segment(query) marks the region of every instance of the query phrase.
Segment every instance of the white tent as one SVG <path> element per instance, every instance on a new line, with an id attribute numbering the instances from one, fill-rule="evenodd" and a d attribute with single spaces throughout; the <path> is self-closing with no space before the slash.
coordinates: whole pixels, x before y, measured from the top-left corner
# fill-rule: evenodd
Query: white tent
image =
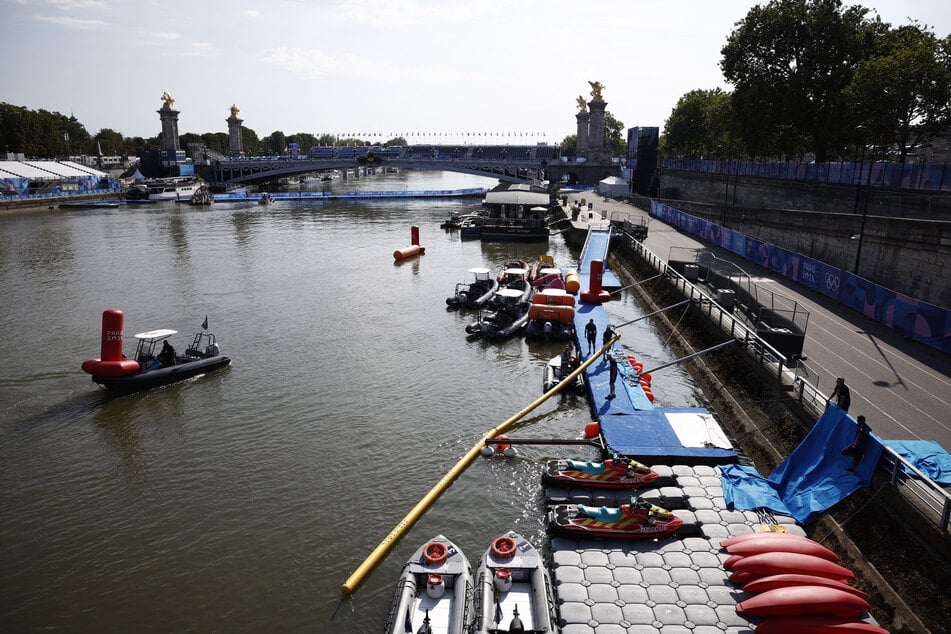
<path id="1" fill-rule="evenodd" d="M 630 193 L 630 186 L 627 180 L 612 175 L 601 180 L 598 185 L 597 191 L 603 195 L 609 197 L 617 197 L 624 196 Z"/>

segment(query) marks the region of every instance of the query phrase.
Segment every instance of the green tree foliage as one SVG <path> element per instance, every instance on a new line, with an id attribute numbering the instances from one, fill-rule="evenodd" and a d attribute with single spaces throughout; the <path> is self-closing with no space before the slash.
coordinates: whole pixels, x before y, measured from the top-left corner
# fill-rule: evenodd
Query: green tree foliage
<path id="1" fill-rule="evenodd" d="M 732 95 L 718 88 L 711 90 L 694 90 L 681 97 L 666 122 L 663 134 L 660 140 L 660 151 L 664 156 L 671 157 L 697 159 L 702 158 L 736 158 L 743 155 L 743 143 L 734 124 L 732 105 Z"/>
<path id="2" fill-rule="evenodd" d="M 604 145 L 609 149 L 612 157 L 625 156 L 627 148 L 626 136 L 623 123 L 615 118 L 611 113 L 606 111 L 605 118 Z"/>
<path id="3" fill-rule="evenodd" d="M 249 128 L 242 126 L 241 129 L 242 142 L 245 154 L 253 156 L 256 155 L 260 155 L 264 150 L 263 145 L 260 141 L 255 131 Z M 227 154 L 227 145 L 225 153 Z"/>
<path id="4" fill-rule="evenodd" d="M 262 140 L 262 151 L 269 154 L 278 155 L 283 154 L 287 146 L 289 140 L 282 131 L 274 131 Z"/>
<path id="5" fill-rule="evenodd" d="M 560 142 L 560 152 L 562 156 L 575 156 L 577 149 L 577 135 L 568 135 Z"/>
<path id="6" fill-rule="evenodd" d="M 754 6 L 731 34 L 722 50 L 721 68 L 727 81 L 734 85 L 733 108 L 735 115 L 743 124 L 741 128 L 745 142 L 753 154 L 766 155 L 801 150 L 794 146 L 806 138 L 818 161 L 825 161 L 830 149 L 855 136 L 846 124 L 850 119 L 843 94 L 860 63 L 875 53 L 887 28 L 877 17 L 867 19 L 868 9 L 859 5 L 843 8 L 841 0 L 773 0 L 767 4 Z"/>
<path id="7" fill-rule="evenodd" d="M 297 142 L 302 152 L 305 153 L 316 144 L 317 139 L 313 134 L 309 133 L 298 132 L 298 133 L 291 135 L 287 137 L 287 143 Z"/>
<path id="8" fill-rule="evenodd" d="M 400 136 L 389 139 L 382 144 L 387 147 L 396 146 L 406 146 L 407 144 L 406 140 L 403 136 Z"/>
<path id="9" fill-rule="evenodd" d="M 909 147 L 923 143 L 946 131 L 951 125 L 951 36 L 940 41 L 931 30 L 914 23 L 889 31 L 884 40 L 884 46 L 879 54 L 860 63 L 845 93 L 852 111 L 854 124 L 864 126 L 869 132 L 869 140 L 875 144 L 897 148 L 900 163 L 905 161 Z"/>
<path id="10" fill-rule="evenodd" d="M 201 135 L 201 142 L 210 150 L 219 154 L 227 155 L 229 151 L 229 134 L 222 132 L 216 133 L 206 133 Z"/>

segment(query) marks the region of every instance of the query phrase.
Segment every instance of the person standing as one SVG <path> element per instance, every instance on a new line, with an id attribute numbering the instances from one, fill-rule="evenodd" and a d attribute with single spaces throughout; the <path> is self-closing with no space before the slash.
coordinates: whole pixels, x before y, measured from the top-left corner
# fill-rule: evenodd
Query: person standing
<path id="1" fill-rule="evenodd" d="M 606 347 L 613 338 L 614 338 L 616 334 L 614 330 L 612 325 L 608 324 L 606 327 L 602 337 L 602 345 Z M 609 357 L 610 351 L 608 348 L 604 353 L 603 359 L 605 360 Z"/>
<path id="2" fill-rule="evenodd" d="M 596 348 L 596 343 L 597 327 L 592 317 L 585 327 L 585 334 L 588 346 L 588 356 L 592 355 Z"/>
<path id="3" fill-rule="evenodd" d="M 864 445 L 870 433 L 870 427 L 866 422 L 865 416 L 857 416 L 857 425 L 856 434 L 853 442 L 841 451 L 842 455 L 852 456 L 852 463 L 845 470 L 850 473 L 854 473 L 855 469 L 864 457 Z"/>
<path id="4" fill-rule="evenodd" d="M 826 403 L 827 407 L 834 399 L 836 405 L 845 412 L 848 412 L 851 403 L 850 394 L 850 390 L 845 383 L 845 379 L 841 377 L 836 379 L 835 387 L 827 399 Z"/>
<path id="5" fill-rule="evenodd" d="M 615 384 L 618 374 L 618 368 L 616 359 L 613 356 L 609 358 L 609 372 L 610 392 L 607 398 L 611 399 L 615 398 Z"/>

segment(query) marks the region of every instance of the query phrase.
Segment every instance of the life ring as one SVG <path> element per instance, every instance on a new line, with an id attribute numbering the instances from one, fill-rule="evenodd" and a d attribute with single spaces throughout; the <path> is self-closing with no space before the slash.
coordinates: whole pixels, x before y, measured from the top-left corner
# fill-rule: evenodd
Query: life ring
<path id="1" fill-rule="evenodd" d="M 424 562 L 430 565 L 438 565 L 444 563 L 448 558 L 448 550 L 444 543 L 437 542 L 429 542 L 423 547 L 422 555 Z"/>
<path id="2" fill-rule="evenodd" d="M 516 544 L 515 545 L 515 540 L 510 537 L 504 536 L 495 539 L 492 544 L 491 551 L 494 556 L 500 559 L 507 559 L 514 556 Z"/>

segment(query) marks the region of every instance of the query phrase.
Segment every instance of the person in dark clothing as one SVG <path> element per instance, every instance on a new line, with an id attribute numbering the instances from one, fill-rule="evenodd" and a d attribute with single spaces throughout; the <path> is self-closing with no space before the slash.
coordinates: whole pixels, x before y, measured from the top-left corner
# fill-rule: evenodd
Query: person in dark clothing
<path id="1" fill-rule="evenodd" d="M 615 384 L 618 374 L 618 370 L 617 361 L 611 356 L 609 360 L 610 368 L 609 380 L 610 382 L 610 392 L 607 398 L 611 399 L 615 398 Z"/>
<path id="2" fill-rule="evenodd" d="M 867 424 L 864 416 L 857 416 L 857 426 L 855 438 L 851 444 L 841 450 L 842 455 L 851 456 L 853 461 L 845 470 L 853 474 L 855 469 L 864 457 L 864 445 L 870 433 L 870 426 Z"/>
<path id="3" fill-rule="evenodd" d="M 585 327 L 585 334 L 588 346 L 588 354 L 589 356 L 593 354 L 596 348 L 596 343 L 597 327 L 592 317 Z"/>
<path id="4" fill-rule="evenodd" d="M 845 412 L 848 412 L 851 402 L 849 389 L 845 382 L 844 378 L 838 377 L 833 391 L 827 399 L 826 405 L 827 405 L 834 400 L 836 405 Z"/>
<path id="5" fill-rule="evenodd" d="M 606 346 L 616 335 L 612 325 L 608 324 L 606 327 L 602 337 L 602 345 Z M 611 350 L 606 350 L 603 357 L 604 360 L 608 360 L 607 359 Z"/>
<path id="6" fill-rule="evenodd" d="M 158 356 L 158 360 L 161 366 L 164 367 L 170 366 L 175 364 L 175 349 L 166 341 L 163 342 L 163 346 Z"/>

